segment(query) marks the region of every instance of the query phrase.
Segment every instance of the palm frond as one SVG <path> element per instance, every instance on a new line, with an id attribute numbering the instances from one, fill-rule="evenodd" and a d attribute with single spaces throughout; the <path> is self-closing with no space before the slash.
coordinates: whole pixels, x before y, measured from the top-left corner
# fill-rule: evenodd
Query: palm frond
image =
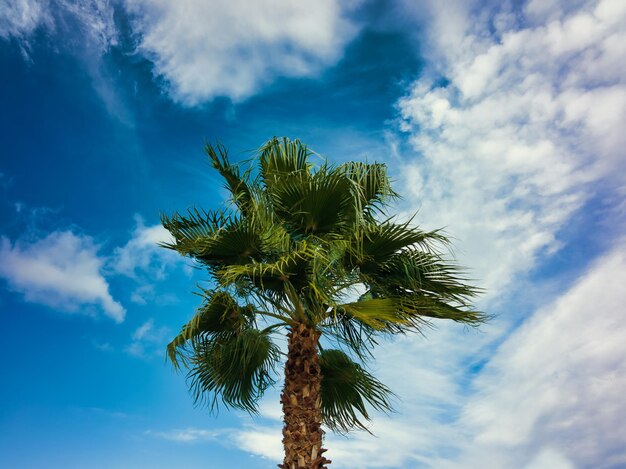
<path id="1" fill-rule="evenodd" d="M 199 340 L 207 336 L 221 336 L 235 334 L 253 326 L 254 322 L 255 311 L 252 305 L 240 306 L 232 296 L 222 291 L 207 291 L 203 291 L 204 300 L 192 319 L 182 327 L 181 331 L 167 346 L 168 357 L 176 369 L 180 368 L 181 364 L 188 365 L 189 352 Z"/>
<path id="2" fill-rule="evenodd" d="M 377 270 L 381 264 L 385 263 L 395 254 L 407 249 L 419 249 L 426 252 L 436 252 L 436 244 L 445 244 L 449 241 L 439 230 L 429 231 L 424 231 L 412 226 L 409 222 L 398 224 L 388 221 L 381 223 L 371 223 L 365 226 L 363 230 L 352 244 L 350 252 L 349 261 L 352 265 L 358 266 L 361 271 L 366 273 Z"/>
<path id="3" fill-rule="evenodd" d="M 360 360 L 365 361 L 373 357 L 373 349 L 378 343 L 376 339 L 381 332 L 350 316 L 345 314 L 335 314 L 332 318 L 328 318 L 321 326 L 325 336 L 335 341 L 339 346 L 343 346 L 356 355 Z"/>
<path id="4" fill-rule="evenodd" d="M 174 243 L 159 243 L 163 247 L 178 251 L 181 255 L 188 256 L 196 256 L 200 249 L 199 244 L 204 240 L 210 239 L 220 230 L 231 222 L 232 218 L 232 214 L 226 210 L 202 211 L 192 207 L 185 216 L 175 212 L 172 216 L 161 215 L 161 222 L 165 229 L 169 231 L 174 239 Z"/>
<path id="5" fill-rule="evenodd" d="M 384 331 L 388 329 L 390 325 L 401 326 L 410 324 L 410 320 L 406 316 L 403 310 L 402 305 L 396 298 L 374 298 L 359 301 L 338 306 L 336 311 L 341 315 L 346 316 L 355 320 L 376 331 Z"/>
<path id="6" fill-rule="evenodd" d="M 208 238 L 204 238 L 197 240 L 194 247 L 197 253 L 195 257 L 206 265 L 215 265 L 244 264 L 249 262 L 262 255 L 261 251 L 263 247 L 262 234 L 257 230 L 255 226 L 245 219 L 232 217 L 228 224 Z"/>
<path id="7" fill-rule="evenodd" d="M 354 428 L 367 429 L 361 419 L 369 420 L 368 405 L 379 411 L 392 411 L 391 398 L 392 394 L 390 390 L 342 351 L 334 349 L 326 349 L 321 352 L 319 359 L 322 378 L 321 384 L 322 408 L 323 423 L 333 431 L 346 432 Z"/>
<path id="8" fill-rule="evenodd" d="M 353 349 L 360 345 L 367 347 L 377 334 L 396 334 L 411 331 L 421 332 L 424 327 L 430 326 L 429 319 L 446 319 L 474 326 L 481 324 L 487 319 L 484 313 L 472 309 L 465 305 L 455 305 L 435 297 L 421 294 L 404 292 L 402 295 L 367 299 L 362 299 L 357 302 L 347 304 L 336 307 L 336 316 L 328 325 L 334 330 L 340 330 L 345 334 L 350 333 L 344 342 Z M 359 330 L 354 324 L 349 327 L 350 322 L 362 325 Z"/>
<path id="9" fill-rule="evenodd" d="M 271 184 L 280 178 L 285 177 L 290 177 L 296 174 L 308 174 L 311 167 L 308 158 L 312 153 L 307 146 L 298 140 L 290 140 L 286 138 L 281 138 L 273 137 L 260 148 L 259 153 L 260 175 L 266 186 Z"/>
<path id="10" fill-rule="evenodd" d="M 226 265 L 215 274 L 223 285 L 229 285 L 242 279 L 246 279 L 263 291 L 268 290 L 274 291 L 278 290 L 282 291 L 284 283 L 288 281 L 295 283 L 306 280 L 306 276 L 305 271 L 307 267 L 307 262 L 314 253 L 311 249 L 311 246 L 304 242 L 302 242 L 294 249 L 280 256 L 275 261 L 264 261 L 258 262 L 254 261 L 244 264 L 236 264 Z"/>
<path id="11" fill-rule="evenodd" d="M 466 307 L 471 306 L 471 299 L 482 291 L 470 285 L 463 272 L 457 265 L 436 254 L 414 250 L 410 250 L 394 254 L 386 263 L 379 265 L 374 273 L 365 275 L 374 291 L 385 295 L 415 295 L 426 296 Z"/>
<path id="12" fill-rule="evenodd" d="M 294 239 L 299 239 L 309 236 L 319 236 L 331 233 L 336 234 L 347 232 L 354 224 L 360 215 L 360 199 L 354 195 L 356 185 L 340 172 L 326 167 L 319 169 L 315 174 L 301 173 L 294 174 L 289 177 L 278 179 L 267 188 L 276 214 Z"/>
<path id="13" fill-rule="evenodd" d="M 363 207 L 367 209 L 372 209 L 382 211 L 382 208 L 388 200 L 398 197 L 398 194 L 392 190 L 387 172 L 387 168 L 385 164 L 375 163 L 371 164 L 360 162 L 349 162 L 339 167 L 346 175 L 358 185 L 363 202 Z"/>
<path id="14" fill-rule="evenodd" d="M 252 193 L 245 179 L 240 173 L 239 168 L 229 162 L 227 151 L 223 145 L 219 144 L 214 145 L 208 144 L 205 147 L 205 151 L 210 159 L 212 165 L 222 176 L 226 183 L 226 187 L 232 195 L 234 201 L 243 214 L 247 214 L 251 211 Z"/>
<path id="15" fill-rule="evenodd" d="M 226 406 L 244 410 L 250 413 L 257 413 L 257 403 L 268 387 L 274 384 L 275 367 L 279 359 L 280 349 L 271 341 L 268 331 L 261 331 L 254 329 L 245 329 L 241 333 L 224 336 L 206 336 L 194 346 L 194 352 L 191 357 L 188 381 L 196 404 L 205 405 L 212 411 L 216 411 L 221 400 Z"/>
<path id="16" fill-rule="evenodd" d="M 399 301 L 405 314 L 410 320 L 414 327 L 419 329 L 421 326 L 425 325 L 424 318 L 443 319 L 450 320 L 472 326 L 477 326 L 485 322 L 490 318 L 482 311 L 475 310 L 468 305 L 456 306 L 445 301 L 429 296 L 412 295 L 403 298 Z"/>

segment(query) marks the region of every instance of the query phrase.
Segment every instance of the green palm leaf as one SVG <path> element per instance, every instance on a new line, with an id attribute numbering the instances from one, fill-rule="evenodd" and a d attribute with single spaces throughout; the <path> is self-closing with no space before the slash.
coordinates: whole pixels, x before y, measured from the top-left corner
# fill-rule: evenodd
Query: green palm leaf
<path id="1" fill-rule="evenodd" d="M 292 141 L 286 138 L 280 138 L 274 137 L 261 147 L 259 160 L 260 168 L 260 175 L 266 186 L 270 186 L 280 178 L 309 173 L 310 166 L 308 159 L 312 153 L 307 146 L 302 144 L 299 140 Z"/>
<path id="2" fill-rule="evenodd" d="M 191 357 L 188 378 L 193 397 L 197 404 L 206 405 L 213 411 L 217 409 L 219 399 L 228 407 L 234 407 L 252 413 L 257 412 L 257 402 L 268 387 L 274 384 L 274 370 L 279 358 L 279 348 L 270 340 L 268 332 L 245 328 L 241 333 L 230 335 L 207 336 L 196 344 Z"/>
<path id="3" fill-rule="evenodd" d="M 349 358 L 344 352 L 334 349 L 328 349 L 321 352 L 319 360 L 322 377 L 321 387 L 322 405 L 322 416 L 324 424 L 334 431 L 346 432 L 354 428 L 366 429 L 365 425 L 359 418 L 370 420 L 367 405 L 381 411 L 392 411 L 392 406 L 390 400 L 392 394 L 389 389 L 360 366 Z"/>
<path id="4" fill-rule="evenodd" d="M 379 331 L 386 331 L 391 323 L 396 326 L 409 325 L 410 321 L 404 311 L 401 303 L 398 299 L 392 298 L 373 298 L 338 306 L 337 311 L 341 314 L 345 315 L 358 321 L 372 329 Z"/>
<path id="5" fill-rule="evenodd" d="M 224 146 L 220 144 L 214 145 L 206 144 L 205 151 L 209 157 L 214 168 L 221 174 L 225 181 L 227 189 L 231 192 L 234 201 L 243 214 L 247 214 L 251 211 L 252 198 L 252 194 L 250 189 L 244 178 L 240 174 L 238 167 L 229 163 L 227 151 Z"/>
<path id="6" fill-rule="evenodd" d="M 392 190 L 387 173 L 387 169 L 386 165 L 377 163 L 371 164 L 359 162 L 350 162 L 339 166 L 340 170 L 344 172 L 348 178 L 356 183 L 360 190 L 359 194 L 362 199 L 362 204 L 365 209 L 372 209 L 382 211 L 382 208 L 387 201 L 399 196 Z"/>
<path id="7" fill-rule="evenodd" d="M 426 252 L 433 252 L 437 244 L 447 244 L 447 238 L 438 231 L 424 231 L 410 225 L 410 221 L 406 223 L 396 224 L 388 221 L 381 223 L 369 223 L 354 241 L 351 247 L 350 256 L 348 260 L 352 265 L 358 266 L 361 271 L 365 273 L 376 271 L 382 263 L 389 261 L 390 257 L 399 252 L 406 249 L 414 249 L 418 248 Z"/>
<path id="8" fill-rule="evenodd" d="M 246 219 L 233 218 L 229 223 L 210 237 L 197 240 L 196 245 L 198 252 L 196 257 L 206 265 L 235 264 L 246 263 L 255 258 L 260 256 L 262 247 L 261 234 L 257 231 L 255 226 Z"/>
<path id="9" fill-rule="evenodd" d="M 303 173 L 296 173 L 287 178 L 278 179 L 268 186 L 268 190 L 275 212 L 292 236 L 297 240 L 310 235 L 321 236 L 331 233 L 336 234 L 348 231 L 353 225 L 359 215 L 360 210 L 359 199 L 354 195 L 356 190 L 355 184 L 340 172 L 323 166 L 315 174 Z"/>
<path id="10" fill-rule="evenodd" d="M 193 318 L 183 326 L 181 332 L 167 346 L 168 357 L 177 370 L 181 364 L 188 364 L 189 350 L 185 348 L 188 344 L 192 347 L 204 337 L 212 335 L 217 336 L 235 334 L 253 326 L 255 310 L 250 304 L 242 308 L 229 293 L 221 291 L 216 292 L 204 291 L 205 300 L 199 308 Z"/>
<path id="11" fill-rule="evenodd" d="M 209 239 L 230 223 L 232 216 L 229 212 L 221 210 L 211 211 L 202 211 L 194 208 L 188 210 L 187 216 L 176 213 L 170 217 L 161 214 L 161 221 L 163 225 L 171 234 L 174 239 L 174 243 L 159 243 L 163 247 L 178 251 L 181 255 L 188 256 L 196 256 L 199 252 L 200 248 L 199 243 L 203 240 Z"/>
<path id="12" fill-rule="evenodd" d="M 431 253 L 415 250 L 410 250 L 394 254 L 386 263 L 379 265 L 374 274 L 365 275 L 371 285 L 373 291 L 385 296 L 394 295 L 429 297 L 461 307 L 470 307 L 470 299 L 482 291 L 468 284 L 461 269 L 454 264 L 443 259 L 438 255 Z"/>

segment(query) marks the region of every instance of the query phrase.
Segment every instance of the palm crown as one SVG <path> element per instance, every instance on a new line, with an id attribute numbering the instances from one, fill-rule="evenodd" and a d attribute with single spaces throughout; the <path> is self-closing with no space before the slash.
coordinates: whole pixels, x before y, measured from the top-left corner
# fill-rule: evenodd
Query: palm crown
<path id="1" fill-rule="evenodd" d="M 445 259 L 440 249 L 448 240 L 438 231 L 422 231 L 408 222 L 401 223 L 384 215 L 387 202 L 395 197 L 384 164 L 352 162 L 338 165 L 312 163 L 312 152 L 298 140 L 273 138 L 258 150 L 257 164 L 245 170 L 229 162 L 225 147 L 207 145 L 206 151 L 214 168 L 221 174 L 234 203 L 229 208 L 211 211 L 191 210 L 187 213 L 161 217 L 175 241 L 163 245 L 193 259 L 211 274 L 213 289 L 201 291 L 203 300 L 195 315 L 168 346 L 168 356 L 176 368 L 187 367 L 189 383 L 196 400 L 213 408 L 219 403 L 255 413 L 257 401 L 275 381 L 275 371 L 282 354 L 271 336 L 286 329 L 289 339 L 285 386 L 282 399 L 285 416 L 285 448 L 291 444 L 295 466 L 290 465 L 286 455 L 285 467 L 323 467 L 321 448 L 295 444 L 313 433 L 321 441 L 318 419 L 331 429 L 341 432 L 364 427 L 363 419 L 369 419 L 368 406 L 381 410 L 390 410 L 390 391 L 360 364 L 370 356 L 379 336 L 420 330 L 433 318 L 448 319 L 473 325 L 484 321 L 483 314 L 473 310 L 470 300 L 477 293 L 456 266 Z M 309 401 L 311 428 L 307 433 L 298 415 L 305 411 L 303 401 Z"/>

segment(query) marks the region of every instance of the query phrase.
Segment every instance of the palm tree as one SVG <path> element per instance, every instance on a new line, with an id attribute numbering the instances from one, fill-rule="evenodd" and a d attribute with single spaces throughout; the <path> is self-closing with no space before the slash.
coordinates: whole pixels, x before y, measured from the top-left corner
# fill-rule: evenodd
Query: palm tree
<path id="1" fill-rule="evenodd" d="M 440 248 L 448 241 L 439 231 L 422 231 L 408 222 L 401 223 L 385 216 L 385 209 L 396 194 L 391 188 L 385 165 L 353 162 L 337 165 L 311 163 L 313 153 L 298 140 L 273 138 L 259 149 L 256 164 L 243 171 L 240 166 L 230 163 L 224 146 L 205 146 L 212 166 L 221 174 L 232 197 L 230 208 L 211 211 L 194 210 L 162 217 L 163 226 L 173 235 L 173 242 L 162 245 L 192 259 L 211 274 L 213 289 L 201 289 L 202 302 L 195 315 L 167 347 L 168 357 L 177 369 L 188 368 L 188 384 L 197 403 L 207 404 L 214 411 L 220 403 L 255 414 L 258 401 L 268 387 L 276 383 L 275 372 L 283 354 L 271 337 L 285 331 L 288 339 L 281 403 L 284 415 L 283 438 L 285 457 L 281 469 L 324 468 L 330 461 L 323 456 L 321 424 L 334 431 L 345 432 L 355 428 L 367 429 L 364 422 L 369 420 L 368 407 L 384 411 L 391 410 L 391 391 L 367 371 L 363 364 L 381 336 L 422 330 L 434 317 L 475 325 L 484 321 L 484 315 L 471 307 L 470 299 L 477 293 L 456 266 L 445 260 Z"/>

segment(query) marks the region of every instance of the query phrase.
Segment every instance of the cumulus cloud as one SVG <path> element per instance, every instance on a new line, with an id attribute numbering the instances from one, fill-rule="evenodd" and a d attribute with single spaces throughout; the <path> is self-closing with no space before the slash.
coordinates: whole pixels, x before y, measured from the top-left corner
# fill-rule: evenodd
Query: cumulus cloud
<path id="1" fill-rule="evenodd" d="M 471 3 L 458 2 L 444 11 L 438 2 L 431 7 L 433 28 L 428 41 L 432 65 L 398 104 L 402 130 L 407 133 L 410 143 L 421 156 L 418 162 L 406 160 L 402 169 L 403 193 L 420 202 L 420 218 L 433 226 L 446 226 L 457 239 L 464 263 L 472 266 L 494 296 L 510 285 L 514 276 L 531 271 L 540 255 L 554 253 L 560 246 L 559 231 L 575 212 L 596 193 L 625 186 L 623 179 L 626 111 L 626 82 L 621 64 L 626 63 L 626 49 L 620 46 L 626 37 L 626 10 L 624 2 L 612 0 L 577 2 L 529 2 L 518 12 L 502 3 L 498 9 L 486 11 L 472 9 Z M 456 20 L 447 22 L 449 11 Z"/>
<path id="2" fill-rule="evenodd" d="M 0 277 L 4 278 L 11 289 L 23 294 L 26 301 L 38 303 L 69 312 L 92 313 L 95 305 L 116 322 L 123 322 L 125 315 L 125 310 L 120 303 L 113 299 L 109 291 L 109 284 L 102 274 L 103 261 L 98 255 L 98 247 L 90 237 L 78 235 L 70 231 L 55 231 L 43 238 L 32 242 L 20 241 L 13 243 L 6 237 L 0 238 Z"/>
<path id="3" fill-rule="evenodd" d="M 354 6 L 355 2 L 342 2 L 335 0 L 306 0 L 294 2 L 288 0 L 251 2 L 240 0 L 207 3 L 195 0 L 171 2 L 166 0 L 126 0 L 127 9 L 135 16 L 134 29 L 141 35 L 140 50 L 154 62 L 156 74 L 165 78 L 169 84 L 171 96 L 190 106 L 222 95 L 237 100 L 246 98 L 278 76 L 298 77 L 311 75 L 340 59 L 344 44 L 354 36 L 357 29 L 354 23 L 347 19 L 345 10 Z"/>

